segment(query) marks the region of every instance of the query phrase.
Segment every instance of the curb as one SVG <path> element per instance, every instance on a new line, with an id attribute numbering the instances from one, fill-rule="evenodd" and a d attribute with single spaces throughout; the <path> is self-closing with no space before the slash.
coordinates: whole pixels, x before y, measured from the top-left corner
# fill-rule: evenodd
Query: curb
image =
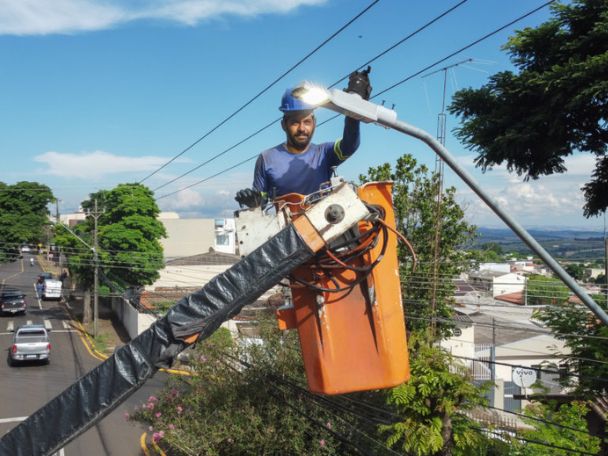
<path id="1" fill-rule="evenodd" d="M 97 350 L 94 342 L 88 333 L 84 328 L 81 323 L 74 319 L 70 309 L 67 305 L 66 301 L 62 302 L 65 306 L 67 311 L 70 316 L 72 325 L 78 332 L 83 344 L 91 356 L 101 361 L 105 361 L 109 356 Z M 180 369 L 162 368 L 158 370 L 174 375 L 192 376 L 192 373 L 188 371 Z"/>
<path id="2" fill-rule="evenodd" d="M 165 452 L 153 441 L 150 442 L 151 446 L 152 446 L 153 452 L 151 452 L 147 445 L 147 432 L 144 432 L 140 438 L 140 445 L 143 452 L 145 456 L 167 456 Z"/>

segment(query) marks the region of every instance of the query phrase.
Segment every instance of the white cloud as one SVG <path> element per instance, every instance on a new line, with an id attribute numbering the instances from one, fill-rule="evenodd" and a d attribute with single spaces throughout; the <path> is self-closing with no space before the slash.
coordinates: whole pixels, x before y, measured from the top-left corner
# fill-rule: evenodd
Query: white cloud
<path id="1" fill-rule="evenodd" d="M 587 160 L 571 161 L 573 172 L 543 177 L 537 180 L 524 182 L 522 178 L 502 171 L 488 173 L 481 179 L 484 190 L 498 203 L 501 208 L 521 223 L 525 225 L 562 225 L 587 224 L 583 216 L 584 197 L 580 189 L 582 182 L 586 181 L 590 173 Z M 472 191 L 459 185 L 459 201 L 467 201 L 467 214 L 476 224 L 487 225 L 497 224 L 499 220 Z"/>
<path id="2" fill-rule="evenodd" d="M 245 16 L 249 17 L 262 14 L 287 13 L 299 7 L 323 4 L 328 0 L 151 0 L 147 1 L 133 0 L 0 0 L 0 35 L 39 35 L 61 33 L 70 33 L 103 29 L 134 20 L 149 19 L 167 20 L 193 26 L 203 20 L 226 15 Z"/>
<path id="3" fill-rule="evenodd" d="M 133 157 L 121 156 L 102 151 L 95 151 L 78 154 L 50 151 L 34 157 L 35 161 L 46 165 L 46 167 L 36 171 L 40 173 L 67 178 L 75 178 L 93 180 L 98 180 L 108 175 L 115 174 L 153 171 L 167 161 L 166 157 L 151 156 Z"/>
<path id="4" fill-rule="evenodd" d="M 62 33 L 103 29 L 125 20 L 125 12 L 119 8 L 99 1 L 89 0 L 0 0 L 0 35 L 32 35 Z"/>
<path id="5" fill-rule="evenodd" d="M 159 201 L 159 205 L 163 210 L 184 211 L 191 211 L 196 210 L 205 203 L 203 196 L 195 190 L 191 189 L 186 189 Z"/>

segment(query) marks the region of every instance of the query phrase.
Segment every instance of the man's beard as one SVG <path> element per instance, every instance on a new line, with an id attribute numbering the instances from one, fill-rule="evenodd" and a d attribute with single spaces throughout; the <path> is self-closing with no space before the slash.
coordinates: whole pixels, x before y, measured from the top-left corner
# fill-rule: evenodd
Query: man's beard
<path id="1" fill-rule="evenodd" d="M 311 134 L 305 137 L 304 138 L 304 134 L 301 139 L 295 136 L 289 135 L 289 144 L 297 150 L 299 151 L 303 151 L 307 148 L 311 141 L 313 132 L 311 132 Z"/>

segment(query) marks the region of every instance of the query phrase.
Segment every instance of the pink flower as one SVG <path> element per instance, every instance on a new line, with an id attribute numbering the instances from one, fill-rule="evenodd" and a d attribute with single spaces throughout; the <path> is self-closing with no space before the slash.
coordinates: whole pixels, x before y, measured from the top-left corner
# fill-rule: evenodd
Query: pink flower
<path id="1" fill-rule="evenodd" d="M 329 420 L 326 424 L 326 427 L 331 430 L 332 428 L 332 424 Z"/>
<path id="2" fill-rule="evenodd" d="M 149 395 L 148 402 L 154 402 L 158 401 L 158 398 L 153 395 L 151 395 L 150 397 Z"/>
<path id="3" fill-rule="evenodd" d="M 129 420 L 130 416 L 131 415 L 127 412 L 124 412 L 124 418 L 125 420 Z"/>
<path id="4" fill-rule="evenodd" d="M 168 425 L 168 429 L 171 430 L 175 430 L 175 425 L 173 425 L 172 423 Z"/>
<path id="5" fill-rule="evenodd" d="M 154 443 L 156 443 L 161 440 L 164 436 L 164 431 L 154 432 L 152 438 Z"/>
<path id="6" fill-rule="evenodd" d="M 182 414 L 183 410 L 182 406 L 178 405 L 176 408 L 177 413 L 180 415 Z"/>
<path id="7" fill-rule="evenodd" d="M 153 410 L 155 406 L 154 402 L 149 402 L 147 405 L 147 409 L 152 410 Z"/>
<path id="8" fill-rule="evenodd" d="M 155 417 L 158 418 L 160 418 L 162 414 L 160 413 L 162 412 L 157 412 L 156 414 L 155 412 Z"/>
<path id="9" fill-rule="evenodd" d="M 323 439 L 322 438 L 319 442 L 319 444 L 321 447 L 325 447 L 326 443 L 327 442 Z"/>

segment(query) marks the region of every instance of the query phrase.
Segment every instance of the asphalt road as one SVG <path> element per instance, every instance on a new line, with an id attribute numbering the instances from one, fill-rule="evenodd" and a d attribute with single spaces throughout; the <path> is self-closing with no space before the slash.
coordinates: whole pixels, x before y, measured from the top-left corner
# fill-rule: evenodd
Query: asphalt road
<path id="1" fill-rule="evenodd" d="M 20 289 L 26 293 L 27 315 L 0 315 L 0 385 L 0 435 L 4 434 L 26 417 L 58 394 L 80 377 L 101 362 L 89 353 L 77 332 L 69 324 L 70 318 L 63 304 L 56 301 L 38 301 L 33 283 L 42 271 L 38 265 L 30 266 L 29 255 L 25 254 L 23 259 L 12 263 L 0 264 L 0 283 Z M 144 454 L 140 445 L 140 438 L 145 429 L 138 425 L 125 421 L 124 414 L 132 411 L 135 405 L 143 403 L 148 396 L 157 392 L 166 379 L 166 375 L 160 373 L 103 420 L 70 443 L 57 454 L 61 456 L 78 456 L 82 455 L 101 456 L 134 456 Z M 42 323 L 52 328 L 50 335 L 52 347 L 49 365 L 30 363 L 12 367 L 8 365 L 8 352 L 12 339 L 11 329 L 27 322 Z"/>

